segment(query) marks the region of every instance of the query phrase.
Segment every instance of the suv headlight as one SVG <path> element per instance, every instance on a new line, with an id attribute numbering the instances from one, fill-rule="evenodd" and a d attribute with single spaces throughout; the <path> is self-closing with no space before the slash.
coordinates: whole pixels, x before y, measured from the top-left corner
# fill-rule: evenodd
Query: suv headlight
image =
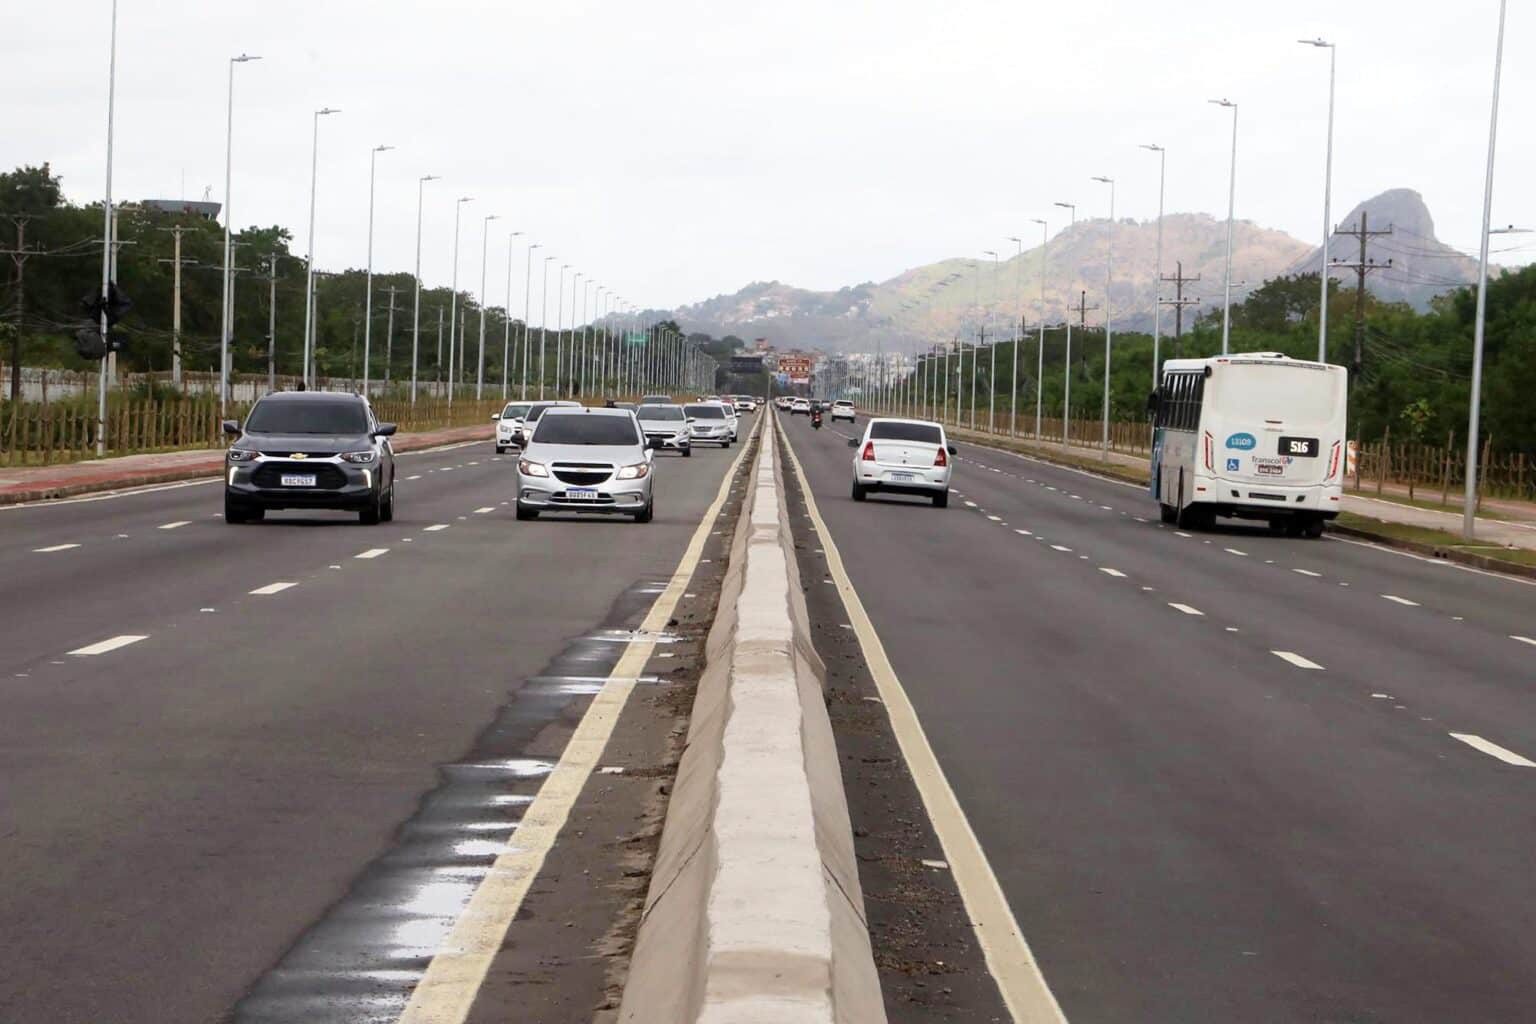
<path id="1" fill-rule="evenodd" d="M 526 475 L 540 477 L 549 477 L 549 472 L 546 465 L 526 459 L 520 459 L 518 464 L 520 472 Z"/>
<path id="2" fill-rule="evenodd" d="M 616 479 L 624 480 L 644 478 L 648 473 L 650 468 L 647 463 L 638 463 L 620 468 L 616 475 Z"/>
<path id="3" fill-rule="evenodd" d="M 231 448 L 227 452 L 228 459 L 232 462 L 247 462 L 254 461 L 260 453 L 255 450 Z"/>
<path id="4" fill-rule="evenodd" d="M 377 457 L 377 453 L 372 450 L 363 450 L 359 451 L 347 452 L 341 454 L 342 460 L 349 463 L 360 464 L 372 463 Z"/>

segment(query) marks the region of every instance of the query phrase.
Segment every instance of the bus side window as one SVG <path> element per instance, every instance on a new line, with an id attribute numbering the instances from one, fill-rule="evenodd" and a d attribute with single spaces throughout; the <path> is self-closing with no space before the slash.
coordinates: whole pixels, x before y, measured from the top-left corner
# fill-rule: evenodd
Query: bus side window
<path id="1" fill-rule="evenodd" d="M 1205 377 L 1202 373 L 1193 377 L 1193 385 L 1191 430 L 1197 430 L 1203 405 L 1203 396 Z"/>
<path id="2" fill-rule="evenodd" d="M 1187 430 L 1188 375 L 1182 373 L 1177 376 L 1175 386 L 1176 394 L 1174 406 L 1174 428 L 1180 430 Z"/>

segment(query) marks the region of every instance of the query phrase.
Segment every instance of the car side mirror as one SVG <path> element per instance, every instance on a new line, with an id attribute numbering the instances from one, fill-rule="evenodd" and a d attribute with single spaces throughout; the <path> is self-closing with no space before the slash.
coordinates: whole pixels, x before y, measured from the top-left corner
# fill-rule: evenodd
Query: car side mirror
<path id="1" fill-rule="evenodd" d="M 224 420 L 222 423 L 222 429 L 224 434 L 234 437 L 238 437 L 240 433 L 239 421 L 235 420 Z"/>
<path id="2" fill-rule="evenodd" d="M 394 423 L 379 423 L 373 433 L 377 437 L 389 437 L 395 435 L 397 431 L 397 425 Z"/>
<path id="3" fill-rule="evenodd" d="M 490 419 L 493 423 L 499 421 L 501 417 L 499 413 L 493 413 L 490 415 Z"/>
<path id="4" fill-rule="evenodd" d="M 949 455 L 953 456 L 958 454 L 956 446 L 952 445 L 947 445 L 946 450 Z"/>
<path id="5" fill-rule="evenodd" d="M 855 449 L 859 446 L 859 441 L 855 438 L 850 438 L 847 443 L 847 447 Z"/>

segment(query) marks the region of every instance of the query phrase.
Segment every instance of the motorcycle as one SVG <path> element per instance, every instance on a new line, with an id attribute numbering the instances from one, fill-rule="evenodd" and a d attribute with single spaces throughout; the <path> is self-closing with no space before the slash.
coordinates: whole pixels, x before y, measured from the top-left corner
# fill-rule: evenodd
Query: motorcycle
<path id="1" fill-rule="evenodd" d="M 819 430 L 822 425 L 822 414 L 820 410 L 816 410 L 811 413 L 811 426 L 815 429 Z"/>

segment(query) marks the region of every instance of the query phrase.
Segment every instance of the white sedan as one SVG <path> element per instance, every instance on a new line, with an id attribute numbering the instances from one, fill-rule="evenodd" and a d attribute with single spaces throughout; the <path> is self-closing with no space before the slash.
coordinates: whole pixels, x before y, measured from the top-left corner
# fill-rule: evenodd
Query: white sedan
<path id="1" fill-rule="evenodd" d="M 849 447 L 857 450 L 852 466 L 852 499 L 861 503 L 871 491 L 929 497 L 937 508 L 947 508 L 952 461 L 957 449 L 948 444 L 943 427 L 935 422 L 904 419 L 873 419 L 868 424 L 862 438 L 849 440 Z"/>
<path id="2" fill-rule="evenodd" d="M 830 419 L 834 422 L 844 418 L 851 423 L 855 422 L 856 416 L 856 410 L 853 402 L 848 400 L 837 400 L 832 403 L 830 411 Z"/>

